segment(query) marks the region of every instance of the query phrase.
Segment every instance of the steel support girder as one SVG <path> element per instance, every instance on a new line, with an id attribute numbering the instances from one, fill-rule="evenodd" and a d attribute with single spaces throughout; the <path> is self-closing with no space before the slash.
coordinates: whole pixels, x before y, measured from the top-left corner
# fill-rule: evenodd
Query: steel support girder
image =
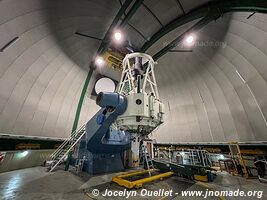
<path id="1" fill-rule="evenodd" d="M 186 35 L 191 32 L 195 32 L 202 28 L 203 27 L 211 21 L 213 19 L 208 16 L 207 16 L 203 18 L 190 28 L 183 33 L 184 34 L 179 35 L 176 39 L 171 42 L 166 46 L 154 55 L 153 54 L 153 59 L 156 60 L 157 60 L 162 56 L 168 52 L 172 49 L 175 48 L 178 43 L 181 42 Z"/>
<path id="2" fill-rule="evenodd" d="M 98 50 L 97 54 L 100 55 L 104 53 L 107 49 L 111 42 L 111 37 L 112 33 L 117 26 L 120 28 L 123 28 L 128 22 L 138 9 L 142 4 L 143 2 L 143 0 L 137 0 L 133 5 L 127 14 L 119 25 L 118 24 L 118 23 L 123 15 L 126 11 L 130 4 L 131 4 L 132 0 L 126 0 L 117 14 L 109 28 L 105 35 L 104 39 L 103 39 L 101 44 Z"/>
<path id="3" fill-rule="evenodd" d="M 112 23 L 107 31 L 97 52 L 97 54 L 101 54 L 104 53 L 108 46 L 110 41 L 109 38 L 112 33 L 112 32 L 117 25 L 123 15 L 127 9 L 130 5 L 132 1 L 133 0 L 126 0 L 122 6 L 119 11 L 116 15 Z"/>
<path id="4" fill-rule="evenodd" d="M 142 4 L 144 0 L 137 0 L 133 5 L 129 11 L 126 15 L 122 22 L 121 21 L 120 28 L 123 28 L 128 22 L 136 12 L 138 9 Z"/>
<path id="5" fill-rule="evenodd" d="M 144 52 L 148 49 L 161 38 L 168 33 L 173 30 L 191 21 L 207 16 L 208 16 L 212 19 L 209 21 L 215 20 L 219 17 L 225 13 L 230 12 L 254 12 L 267 13 L 267 1 L 265 0 L 219 0 L 215 1 L 209 2 L 194 9 L 188 12 L 187 14 L 180 16 L 173 20 L 163 28 L 161 29 L 153 35 L 149 41 L 148 41 L 142 46 L 141 51 Z"/>

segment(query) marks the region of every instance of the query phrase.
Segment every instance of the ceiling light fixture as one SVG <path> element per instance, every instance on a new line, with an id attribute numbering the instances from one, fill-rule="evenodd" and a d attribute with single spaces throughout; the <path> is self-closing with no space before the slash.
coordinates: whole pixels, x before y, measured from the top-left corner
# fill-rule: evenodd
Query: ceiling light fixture
<path id="1" fill-rule="evenodd" d="M 192 35 L 188 35 L 185 39 L 186 44 L 189 45 L 193 45 L 195 41 L 195 37 Z"/>
<path id="2" fill-rule="evenodd" d="M 121 42 L 123 38 L 123 36 L 121 32 L 119 31 L 115 31 L 114 35 L 113 36 L 115 41 L 117 42 Z"/>
<path id="3" fill-rule="evenodd" d="M 98 66 L 102 66 L 105 62 L 102 57 L 98 57 L 100 56 L 96 57 L 95 62 L 96 65 Z"/>

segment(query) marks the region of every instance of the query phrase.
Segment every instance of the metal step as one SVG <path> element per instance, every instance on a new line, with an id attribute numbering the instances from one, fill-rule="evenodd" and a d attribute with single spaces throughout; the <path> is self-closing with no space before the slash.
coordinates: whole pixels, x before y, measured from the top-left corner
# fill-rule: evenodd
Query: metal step
<path id="1" fill-rule="evenodd" d="M 73 132 L 70 137 L 63 142 L 58 148 L 55 152 L 52 153 L 50 157 L 51 164 L 49 167 L 49 172 L 51 172 L 60 164 L 64 162 L 64 158 L 70 153 L 71 153 L 76 144 L 77 144 L 84 135 L 86 132 L 85 128 L 86 124 L 85 124 Z"/>
<path id="2" fill-rule="evenodd" d="M 153 164 L 153 160 L 151 158 L 149 153 L 148 152 L 147 147 L 146 145 L 142 145 L 141 150 L 141 154 L 143 158 L 143 159 L 146 164 L 149 175 L 150 176 L 151 176 L 151 172 L 154 168 L 155 169 Z"/>

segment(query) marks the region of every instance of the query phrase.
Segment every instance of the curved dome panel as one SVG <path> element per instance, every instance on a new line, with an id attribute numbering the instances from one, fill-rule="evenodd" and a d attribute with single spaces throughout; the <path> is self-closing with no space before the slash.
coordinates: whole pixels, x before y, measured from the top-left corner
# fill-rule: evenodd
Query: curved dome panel
<path id="1" fill-rule="evenodd" d="M 160 94 L 167 106 L 167 112 L 166 121 L 154 136 L 160 141 L 165 142 L 214 142 L 237 141 L 247 142 L 254 141 L 267 141 L 267 124 L 266 120 L 267 114 L 267 90 L 266 77 L 267 69 L 265 64 L 267 60 L 266 53 L 267 49 L 266 47 L 267 35 L 266 30 L 267 26 L 266 22 L 267 16 L 262 14 L 255 14 L 252 18 L 246 19 L 251 13 L 236 13 L 226 15 L 221 19 L 216 22 L 212 22 L 196 34 L 198 38 L 192 52 L 176 53 L 169 53 L 160 58 L 157 68 L 158 81 Z M 166 137 L 167 133 L 170 137 Z"/>
<path id="2" fill-rule="evenodd" d="M 73 34 L 77 31 L 92 35 L 96 37 L 102 38 L 111 20 L 117 12 L 119 5 L 117 1 L 107 1 L 103 2 L 95 1 L 67 1 L 63 0 L 57 1 L 33 0 L 5 0 L 0 2 L 0 18 L 1 22 L 0 29 L 0 46 L 3 46 L 15 37 L 19 37 L 11 46 L 0 53 L 0 133 L 33 136 L 40 136 L 60 138 L 68 137 L 71 130 L 77 105 L 85 79 L 89 69 L 89 64 L 95 53 L 100 43 L 98 40 L 83 37 Z M 84 122 L 88 117 L 88 112 L 85 117 L 82 113 L 81 121 Z"/>
<path id="3" fill-rule="evenodd" d="M 89 64 L 94 58 L 100 43 L 120 7 L 120 1 L 114 0 L 50 0 L 1 0 L 0 5 L 0 48 L 4 50 L 0 54 L 0 134 L 20 135 L 57 138 L 66 138 L 70 134 L 82 89 L 89 70 Z M 166 121 L 153 135 L 160 142 L 222 142 L 235 140 L 244 142 L 259 141 L 267 141 L 267 84 L 267 56 L 267 15 L 256 13 L 248 19 L 249 13 L 234 13 L 225 15 L 216 21 L 209 24 L 196 34 L 197 42 L 192 48 L 177 45 L 176 50 L 192 49 L 192 52 L 169 52 L 158 60 L 156 71 L 160 95 L 166 106 Z M 137 47 L 141 47 L 151 36 L 174 18 L 208 1 L 180 1 L 180 8 L 176 0 L 156 1 L 146 0 L 129 21 L 124 30 L 130 43 Z M 98 109 L 90 95 L 94 79 L 91 79 L 82 108 L 79 124 L 86 122 Z M 172 31 L 158 41 L 147 52 L 153 55 L 197 21 L 195 20 Z M 79 32 L 95 38 L 83 37 L 74 33 Z M 100 72 L 94 71 L 93 77 Z"/>

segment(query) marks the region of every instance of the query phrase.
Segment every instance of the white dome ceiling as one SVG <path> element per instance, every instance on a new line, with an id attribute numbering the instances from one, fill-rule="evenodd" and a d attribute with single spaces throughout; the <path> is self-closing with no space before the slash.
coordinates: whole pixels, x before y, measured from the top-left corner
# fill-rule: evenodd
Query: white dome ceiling
<path id="1" fill-rule="evenodd" d="M 0 5 L 0 48 L 17 37 L 16 41 L 3 52 L 0 52 L 0 134 L 20 135 L 59 138 L 65 138 L 70 135 L 80 95 L 89 70 L 89 64 L 94 57 L 100 44 L 99 40 L 84 37 L 74 34 L 77 31 L 102 39 L 120 7 L 118 0 L 18 0 L 1 0 Z M 160 95 L 166 106 L 166 122 L 152 135 L 160 142 L 222 142 L 235 140 L 244 142 L 259 141 L 267 141 L 267 83 L 267 59 L 266 55 L 267 49 L 267 15 L 257 13 L 248 19 L 246 18 L 252 13 L 236 13 L 225 15 L 216 21 L 209 24 L 196 34 L 197 40 L 192 52 L 170 52 L 159 59 L 156 69 Z M 141 6 L 133 16 L 125 28 L 129 41 L 137 47 L 141 47 L 152 35 L 171 20 L 195 7 L 207 1 L 192 0 L 180 1 L 183 8 L 179 7 L 176 0 L 144 0 L 145 5 Z M 90 81 L 86 97 L 83 103 L 79 124 L 86 122 L 98 109 L 94 101 L 89 98 L 94 80 L 95 72 Z M 191 22 L 169 33 L 152 46 L 147 52 L 153 55 L 195 22 Z M 146 6 L 157 16 L 158 20 L 149 13 Z M 177 50 L 182 49 L 178 45 Z"/>
<path id="2" fill-rule="evenodd" d="M 253 141 L 266 141 L 267 137 L 267 125 L 266 121 L 267 113 L 267 69 L 266 65 L 267 59 L 267 50 L 266 46 L 267 38 L 267 15 L 261 14 L 256 14 L 251 18 L 247 20 L 247 16 L 251 13 L 237 13 L 226 15 L 221 19 L 208 25 L 197 34 L 198 40 L 192 52 L 176 53 L 169 53 L 160 59 L 156 69 L 157 70 L 160 94 L 167 106 L 167 117 L 166 122 L 155 136 L 159 141 L 166 142 L 211 142 L 234 141 L 250 142 Z"/>

